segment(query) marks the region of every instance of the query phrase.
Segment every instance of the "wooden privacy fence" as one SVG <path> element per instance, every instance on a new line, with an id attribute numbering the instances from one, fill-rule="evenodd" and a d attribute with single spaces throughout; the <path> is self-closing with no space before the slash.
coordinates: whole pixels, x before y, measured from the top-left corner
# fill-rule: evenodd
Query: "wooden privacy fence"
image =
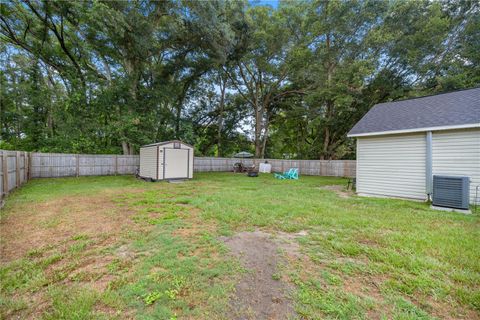
<path id="1" fill-rule="evenodd" d="M 232 171 L 234 163 L 241 162 L 245 165 L 250 165 L 255 164 L 258 168 L 260 163 L 267 161 L 272 165 L 272 172 L 283 172 L 291 168 L 298 168 L 300 174 L 307 175 L 345 177 L 355 177 L 356 173 L 356 160 L 293 160 L 271 159 L 247 159 L 227 158 L 205 157 L 194 157 L 194 171 L 199 172 L 211 172 Z"/>
<path id="2" fill-rule="evenodd" d="M 139 155 L 104 155 L 45 153 L 0 150 L 0 201 L 13 189 L 18 187 L 31 178 L 103 175 L 134 174 L 139 166 Z M 213 172 L 232 171 L 235 162 L 241 162 L 246 165 L 254 164 L 258 167 L 260 163 L 267 161 L 272 165 L 272 171 L 277 172 L 285 171 L 293 167 L 299 168 L 300 174 L 322 176 L 355 177 L 356 171 L 356 160 L 292 160 L 270 159 L 248 159 L 201 157 L 194 157 L 194 172 Z"/>
<path id="3" fill-rule="evenodd" d="M 34 152 L 10 151 L 0 150 L 0 206 L 4 197 L 12 190 L 18 187 L 31 178 L 77 176 L 100 175 L 134 174 L 139 165 L 139 155 L 99 155 L 77 154 L 39 153 Z"/>
<path id="4" fill-rule="evenodd" d="M 13 151 L 6 151 L 0 150 L 0 195 L 0 204 L 3 197 L 7 194 L 13 189 L 18 187 L 22 184 L 28 180 L 28 166 L 29 157 L 27 152 Z"/>
<path id="5" fill-rule="evenodd" d="M 139 155 L 101 155 L 69 154 L 35 153 L 30 153 L 31 162 L 30 167 L 31 173 L 29 178 L 101 175 L 126 174 L 134 174 L 139 165 Z M 292 167 L 299 168 L 300 174 L 309 175 L 347 177 L 355 177 L 356 160 L 292 160 L 270 159 L 246 159 L 226 158 L 204 157 L 194 157 L 194 172 L 221 172 L 232 171 L 233 165 L 237 162 L 241 162 L 246 165 L 250 165 L 254 164 L 258 167 L 260 163 L 267 161 L 272 165 L 272 171 L 285 171 Z"/>
<path id="6" fill-rule="evenodd" d="M 134 174 L 139 165 L 139 155 L 101 155 L 79 154 L 42 153 L 31 153 L 31 173 L 30 178 L 51 177 L 81 176 L 98 175 Z"/>

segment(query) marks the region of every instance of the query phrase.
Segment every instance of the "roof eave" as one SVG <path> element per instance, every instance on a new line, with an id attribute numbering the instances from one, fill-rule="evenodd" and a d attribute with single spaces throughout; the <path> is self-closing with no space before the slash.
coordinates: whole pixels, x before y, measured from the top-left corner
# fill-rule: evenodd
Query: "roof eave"
<path id="1" fill-rule="evenodd" d="M 362 137 L 374 136 L 385 135 L 398 134 L 409 133 L 424 132 L 433 131 L 450 130 L 457 129 L 480 128 L 480 121 L 479 123 L 465 124 L 460 125 L 442 126 L 433 127 L 417 128 L 397 130 L 383 131 L 352 134 L 347 134 L 347 137 L 355 138 Z"/>
<path id="2" fill-rule="evenodd" d="M 193 146 L 180 140 L 168 140 L 170 141 L 166 141 L 155 143 L 149 144 L 141 146 L 141 148 L 148 147 L 159 146 L 172 143 L 180 143 L 187 146 L 191 148 L 195 148 Z"/>

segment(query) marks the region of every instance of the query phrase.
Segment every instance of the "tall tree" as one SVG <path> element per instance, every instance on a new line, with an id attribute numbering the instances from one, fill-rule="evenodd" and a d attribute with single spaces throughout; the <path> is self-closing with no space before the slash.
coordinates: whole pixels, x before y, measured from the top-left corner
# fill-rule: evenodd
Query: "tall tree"
<path id="1" fill-rule="evenodd" d="M 63 98 L 75 107 L 64 110 L 78 120 L 77 127 L 81 130 L 75 134 L 75 140 L 91 141 L 96 146 L 100 140 L 108 144 L 120 143 L 124 154 L 135 153 L 135 147 L 160 136 L 164 139 L 182 136 L 180 124 L 189 91 L 206 72 L 224 63 L 235 52 L 236 42 L 239 38 L 237 24 L 242 25 L 244 2 L 214 1 L 210 2 L 168 1 L 54 2 L 38 1 L 13 1 L 1 6 L 0 33 L 3 39 L 19 51 L 34 57 L 53 70 L 52 78 L 62 80 L 68 95 Z M 43 74 L 49 72 L 46 67 L 42 69 Z"/>
<path id="2" fill-rule="evenodd" d="M 12 0 L 1 4 L 0 25 L 0 147 L 57 152 L 112 152 L 135 153 L 142 144 L 176 138 L 196 144 L 198 153 L 208 155 L 227 155 L 241 148 L 254 151 L 257 157 L 270 156 L 333 159 L 354 157 L 355 145 L 345 134 L 375 103 L 402 98 L 480 85 L 480 4 L 475 1 L 442 1 L 416 0 L 372 1 L 284 0 L 276 8 L 240 1 L 215 0 L 211 1 L 80 1 Z"/>
<path id="3" fill-rule="evenodd" d="M 254 122 L 254 134 L 255 156 L 263 158 L 265 154 L 265 147 L 268 140 L 270 121 L 275 111 L 274 106 L 281 97 L 298 91 L 286 91 L 281 89 L 288 83 L 288 77 L 291 71 L 288 62 L 291 53 L 294 49 L 296 39 L 286 26 L 286 20 L 280 11 L 276 11 L 267 6 L 259 6 L 248 9 L 248 14 L 250 26 L 249 40 L 249 47 L 244 57 L 238 61 L 234 62 L 229 68 L 225 68 L 225 72 L 228 74 L 233 86 L 251 108 Z"/>

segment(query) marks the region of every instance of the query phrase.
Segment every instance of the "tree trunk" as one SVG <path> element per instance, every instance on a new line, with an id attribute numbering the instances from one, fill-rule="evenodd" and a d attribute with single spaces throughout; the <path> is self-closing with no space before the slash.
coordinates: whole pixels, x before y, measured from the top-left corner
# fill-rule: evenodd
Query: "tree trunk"
<path id="1" fill-rule="evenodd" d="M 181 114 L 183 105 L 189 86 L 189 84 L 184 84 L 184 86 L 182 90 L 182 92 L 177 101 L 176 110 L 175 129 L 174 127 L 175 138 L 177 139 L 181 139 L 180 134 Z"/>
<path id="2" fill-rule="evenodd" d="M 140 77 L 140 67 L 137 61 L 133 60 L 125 59 L 125 69 L 128 75 L 129 81 L 130 81 L 129 92 L 132 101 L 128 105 L 128 113 L 133 114 L 137 107 L 137 100 L 138 102 L 137 92 L 138 88 L 137 87 Z M 131 143 L 126 141 L 121 141 L 123 153 L 125 155 L 134 155 L 134 148 Z M 124 136 L 128 138 L 128 132 L 124 132 Z"/>
<path id="3" fill-rule="evenodd" d="M 268 123 L 265 128 L 264 136 L 263 137 L 262 141 L 261 158 L 264 159 L 265 157 L 265 153 L 266 147 L 268 136 L 268 132 L 269 128 L 268 127 Z"/>
<path id="4" fill-rule="evenodd" d="M 222 158 L 223 154 L 222 137 L 223 125 L 224 107 L 225 101 L 226 81 L 222 76 L 221 78 L 221 82 L 220 86 L 221 90 L 220 100 L 219 107 L 218 124 L 217 137 L 217 156 Z"/>
<path id="5" fill-rule="evenodd" d="M 46 104 L 47 108 L 47 129 L 48 127 L 47 135 L 52 138 L 54 137 L 54 123 L 52 106 L 51 102 Z M 46 67 L 47 77 L 45 78 L 45 82 L 49 89 L 51 93 L 55 92 L 55 84 L 53 76 L 49 66 Z"/>
<path id="6" fill-rule="evenodd" d="M 181 102 L 179 102 L 176 107 L 176 112 L 175 127 L 174 131 L 175 133 L 175 137 L 176 139 L 180 139 L 179 135 L 180 133 L 180 129 L 181 111 Z"/>
<path id="7" fill-rule="evenodd" d="M 134 153 L 134 148 L 132 144 L 128 142 L 124 141 L 121 142 L 122 146 L 123 154 L 126 155 L 133 155 Z"/>
<path id="8" fill-rule="evenodd" d="M 331 137 L 330 127 L 330 122 L 332 115 L 334 107 L 334 101 L 330 98 L 328 98 L 325 103 L 326 105 L 325 120 L 326 118 L 325 124 L 324 131 L 323 129 L 324 135 L 322 153 L 320 157 L 320 160 L 331 159 L 330 151 Z M 334 70 L 334 66 L 331 60 L 330 53 L 331 37 L 330 33 L 327 33 L 326 38 L 326 46 L 328 55 L 326 69 L 327 67 L 327 86 L 330 91 L 332 87 L 332 79 Z"/>
<path id="9" fill-rule="evenodd" d="M 330 131 L 328 126 L 327 125 L 324 129 L 324 138 L 322 152 L 321 157 L 320 155 L 320 160 L 325 160 L 329 158 L 328 155 L 328 149 L 330 142 Z"/>
<path id="10" fill-rule="evenodd" d="M 262 129 L 263 113 L 261 108 L 257 105 L 255 107 L 255 156 L 256 158 L 260 158 L 262 154 L 262 145 L 263 145 L 261 137 Z"/>

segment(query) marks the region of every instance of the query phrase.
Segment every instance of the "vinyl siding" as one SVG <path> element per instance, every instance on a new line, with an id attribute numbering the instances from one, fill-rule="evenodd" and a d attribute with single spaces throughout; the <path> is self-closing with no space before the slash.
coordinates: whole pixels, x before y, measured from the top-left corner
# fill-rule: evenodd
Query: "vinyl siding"
<path id="1" fill-rule="evenodd" d="M 433 174 L 438 175 L 465 176 L 470 176 L 470 203 L 474 204 L 475 198 L 475 188 L 480 185 L 480 129 L 474 129 L 472 130 L 454 130 L 438 132 L 433 132 L 432 138 Z"/>
<path id="2" fill-rule="evenodd" d="M 194 150 L 193 148 L 189 148 L 190 150 L 190 152 L 189 157 L 190 155 L 189 163 L 189 167 L 188 178 L 193 178 L 193 174 L 194 166 L 193 168 L 194 162 Z M 187 147 L 186 145 L 185 147 Z"/>
<path id="3" fill-rule="evenodd" d="M 418 134 L 393 135 L 377 137 L 365 137 L 357 139 L 357 193 L 365 195 L 396 197 L 426 200 L 425 183 L 425 171 L 426 139 L 424 133 Z"/>
<path id="4" fill-rule="evenodd" d="M 157 148 L 156 146 L 151 146 L 153 147 L 148 147 L 140 148 L 140 176 L 146 178 L 150 178 L 157 179 L 156 174 L 157 156 L 156 152 Z"/>

